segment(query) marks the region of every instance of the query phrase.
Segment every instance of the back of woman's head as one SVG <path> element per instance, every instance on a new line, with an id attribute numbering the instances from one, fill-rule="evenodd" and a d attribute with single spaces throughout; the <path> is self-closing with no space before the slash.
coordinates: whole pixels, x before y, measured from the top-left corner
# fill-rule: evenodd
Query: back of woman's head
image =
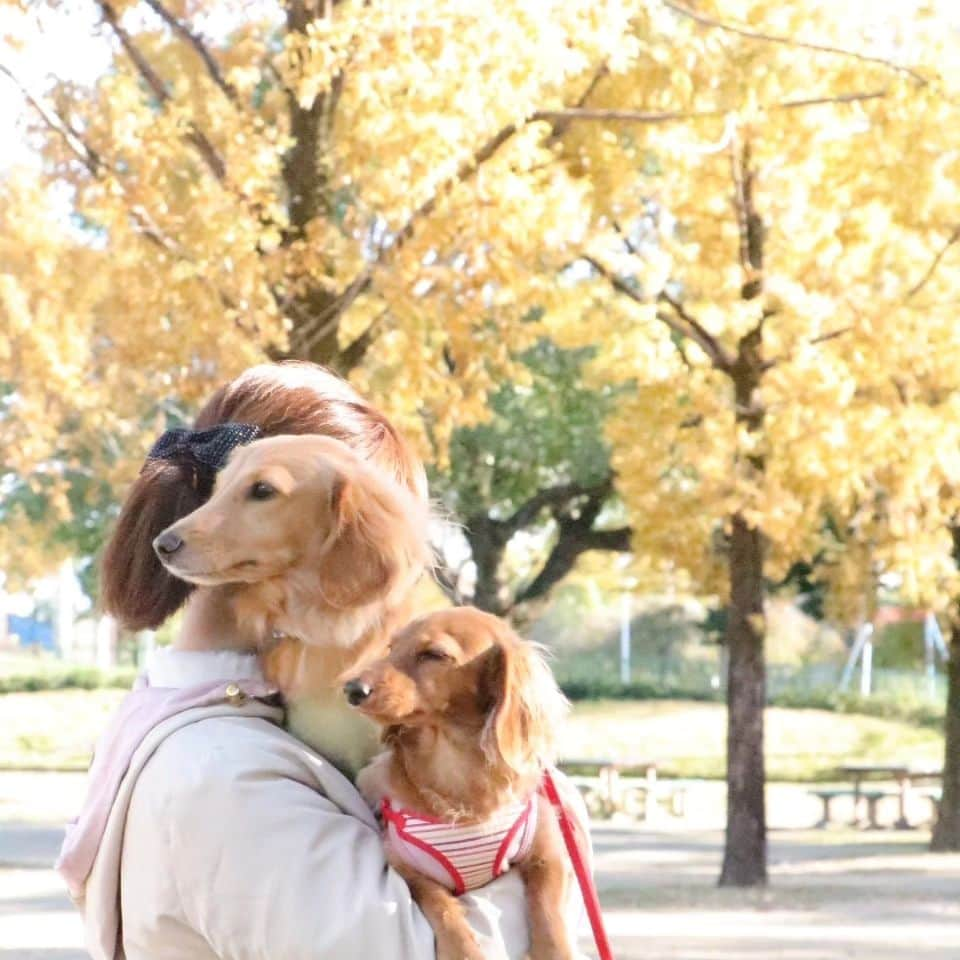
<path id="1" fill-rule="evenodd" d="M 427 497 L 423 467 L 410 447 L 381 413 L 361 399 L 347 383 L 325 369 L 309 363 L 289 362 L 255 366 L 216 392 L 198 414 L 194 427 L 202 430 L 231 421 L 259 426 L 262 437 L 286 434 L 320 434 L 337 438 L 423 498 Z M 156 535 L 204 503 L 212 491 L 212 478 L 187 459 L 148 459 L 129 492 L 104 553 L 102 575 L 102 607 L 130 629 L 156 628 L 183 604 L 192 586 L 171 576 L 158 560 L 152 545 Z"/>

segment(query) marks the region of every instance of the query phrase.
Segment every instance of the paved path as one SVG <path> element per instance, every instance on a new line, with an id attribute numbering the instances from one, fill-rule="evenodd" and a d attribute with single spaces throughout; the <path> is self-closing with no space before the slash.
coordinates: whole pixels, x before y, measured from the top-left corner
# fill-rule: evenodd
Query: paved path
<path id="1" fill-rule="evenodd" d="M 69 902 L 61 882 L 49 867 L 60 843 L 62 831 L 56 827 L 19 823 L 1 823 L 0 828 L 0 960 L 86 960 L 87 955 L 82 949 L 82 932 L 78 917 Z"/>
<path id="2" fill-rule="evenodd" d="M 781 832 L 774 836 L 771 854 L 772 885 L 766 892 L 720 890 L 715 887 L 722 841 L 718 832 L 650 832 L 631 826 L 599 825 L 595 832 L 599 883 L 618 960 L 952 960 L 960 956 L 960 856 L 934 856 L 924 852 L 923 837 L 915 833 Z M 80 924 L 49 865 L 60 842 L 60 830 L 47 824 L 0 823 L 0 960 L 83 960 Z"/>

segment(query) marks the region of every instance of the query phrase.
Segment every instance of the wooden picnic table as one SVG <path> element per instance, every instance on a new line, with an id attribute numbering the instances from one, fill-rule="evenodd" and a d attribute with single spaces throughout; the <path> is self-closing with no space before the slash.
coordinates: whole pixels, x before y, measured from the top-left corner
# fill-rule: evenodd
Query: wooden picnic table
<path id="1" fill-rule="evenodd" d="M 649 820 L 657 782 L 657 762 L 652 760 L 635 760 L 623 761 L 604 758 L 563 758 L 556 764 L 562 772 L 587 769 L 596 770 L 604 800 L 608 808 L 612 812 L 620 809 L 622 805 L 620 782 L 620 777 L 624 770 L 636 770 L 641 772 L 650 802 L 646 803 L 644 818 Z"/>
<path id="2" fill-rule="evenodd" d="M 847 763 L 838 768 L 839 774 L 853 781 L 854 823 L 858 822 L 862 784 L 866 781 L 881 779 L 894 779 L 898 787 L 899 816 L 895 824 L 898 829 L 908 829 L 912 826 L 907 817 L 907 806 L 914 782 L 918 780 L 934 780 L 942 778 L 942 769 L 937 767 L 898 763 Z"/>

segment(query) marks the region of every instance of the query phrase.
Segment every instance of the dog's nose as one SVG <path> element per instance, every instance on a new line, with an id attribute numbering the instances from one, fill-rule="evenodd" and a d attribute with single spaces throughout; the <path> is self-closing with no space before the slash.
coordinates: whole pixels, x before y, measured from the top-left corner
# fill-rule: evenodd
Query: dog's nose
<path id="1" fill-rule="evenodd" d="M 161 559 L 171 556 L 181 549 L 183 545 L 183 541 L 181 537 L 169 529 L 156 537 L 153 544 L 155 550 Z"/>
<path id="2" fill-rule="evenodd" d="M 344 691 L 348 700 L 351 705 L 356 706 L 363 702 L 370 694 L 372 690 L 371 686 L 362 680 L 355 679 L 347 682 L 344 687 Z"/>

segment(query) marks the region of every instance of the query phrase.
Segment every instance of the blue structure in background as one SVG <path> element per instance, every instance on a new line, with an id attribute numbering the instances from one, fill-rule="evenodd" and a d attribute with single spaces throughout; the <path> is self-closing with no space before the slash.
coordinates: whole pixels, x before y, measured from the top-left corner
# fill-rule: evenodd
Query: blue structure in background
<path id="1" fill-rule="evenodd" d="M 26 648 L 38 648 L 52 652 L 56 651 L 54 624 L 38 620 L 32 617 L 23 617 L 10 614 L 7 618 L 8 635 L 16 635 L 19 640 L 20 646 Z"/>

